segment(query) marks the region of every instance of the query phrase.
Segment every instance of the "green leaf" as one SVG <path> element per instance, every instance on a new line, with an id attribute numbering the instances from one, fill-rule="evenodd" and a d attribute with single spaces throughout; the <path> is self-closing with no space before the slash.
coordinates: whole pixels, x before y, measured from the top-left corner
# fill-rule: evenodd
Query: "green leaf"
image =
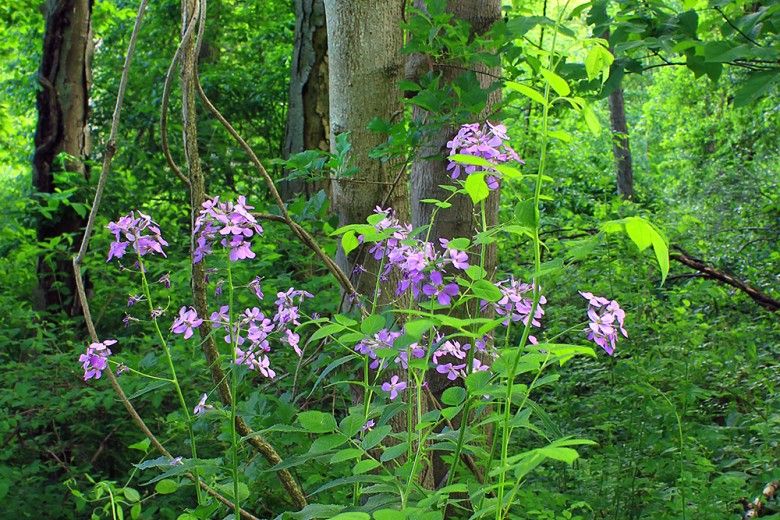
<path id="1" fill-rule="evenodd" d="M 380 462 L 386 462 L 394 459 L 398 457 L 407 452 L 409 446 L 408 442 L 404 442 L 399 444 L 389 447 L 383 451 L 380 457 Z"/>
<path id="2" fill-rule="evenodd" d="M 537 450 L 537 453 L 551 459 L 565 462 L 569 464 L 573 463 L 579 456 L 576 450 L 564 447 L 545 447 Z"/>
<path id="3" fill-rule="evenodd" d="M 596 115 L 591 106 L 586 104 L 582 109 L 582 113 L 586 124 L 591 133 L 595 136 L 599 136 L 601 132 L 601 125 Z"/>
<path id="4" fill-rule="evenodd" d="M 345 255 L 348 255 L 352 251 L 358 247 L 359 243 L 354 231 L 347 231 L 342 237 L 341 242 L 343 250 Z"/>
<path id="5" fill-rule="evenodd" d="M 496 302 L 502 298 L 502 293 L 494 284 L 485 279 L 481 279 L 474 282 L 471 288 L 471 292 L 477 297 L 490 302 Z"/>
<path id="6" fill-rule="evenodd" d="M 485 269 L 477 265 L 471 265 L 465 271 L 468 277 L 472 280 L 479 280 L 484 278 L 487 274 Z"/>
<path id="7" fill-rule="evenodd" d="M 345 330 L 345 328 L 343 325 L 335 323 L 331 323 L 320 328 L 316 331 L 310 336 L 309 341 L 313 342 L 318 340 Z"/>
<path id="8" fill-rule="evenodd" d="M 407 335 L 417 340 L 421 338 L 423 334 L 433 327 L 434 323 L 430 320 L 426 319 L 419 319 L 407 322 L 404 326 L 404 330 Z"/>
<path id="9" fill-rule="evenodd" d="M 557 94 L 562 97 L 568 96 L 571 92 L 570 88 L 566 81 L 560 76 L 554 72 L 544 68 L 540 68 L 540 72 Z"/>
<path id="10" fill-rule="evenodd" d="M 335 418 L 331 414 L 319 411 L 305 411 L 298 414 L 298 421 L 304 429 L 312 433 L 329 433 L 335 431 L 337 426 Z"/>
<path id="11" fill-rule="evenodd" d="M 490 191 L 485 181 L 485 173 L 471 173 L 466 179 L 464 186 L 465 189 L 474 204 L 476 204 L 488 198 Z"/>
<path id="12" fill-rule="evenodd" d="M 124 488 L 123 489 L 123 493 L 127 500 L 131 502 L 138 502 L 140 499 L 140 493 L 136 490 L 132 488 L 126 487 Z"/>
<path id="13" fill-rule="evenodd" d="M 380 463 L 374 459 L 365 459 L 360 461 L 354 466 L 352 471 L 353 475 L 357 475 L 361 474 L 366 473 L 378 467 Z"/>
<path id="14" fill-rule="evenodd" d="M 347 512 L 345 513 L 341 513 L 333 517 L 329 520 L 370 520 L 370 515 L 366 513 L 360 512 Z"/>
<path id="15" fill-rule="evenodd" d="M 600 75 L 602 76 L 602 85 L 606 82 L 609 77 L 610 67 L 614 61 L 614 57 L 608 49 L 601 45 L 597 44 L 591 48 L 586 58 L 585 63 L 586 73 L 589 80 L 593 80 Z"/>
<path id="16" fill-rule="evenodd" d="M 441 402 L 448 405 L 455 406 L 460 404 L 464 401 L 466 396 L 466 392 L 463 387 L 455 386 L 446 389 L 443 393 L 441 397 Z"/>
<path id="17" fill-rule="evenodd" d="M 544 96 L 539 92 L 531 87 L 518 83 L 510 81 L 506 81 L 506 87 L 519 93 L 530 99 L 543 105 L 547 104 L 546 103 Z"/>
<path id="18" fill-rule="evenodd" d="M 364 453 L 364 450 L 357 448 L 347 448 L 334 453 L 330 460 L 331 463 L 337 463 L 361 457 Z"/>
<path id="19" fill-rule="evenodd" d="M 456 238 L 451 240 L 447 244 L 447 248 L 451 249 L 455 249 L 461 251 L 467 251 L 471 243 L 468 238 Z"/>
<path id="20" fill-rule="evenodd" d="M 370 315 L 363 319 L 360 328 L 362 332 L 367 335 L 373 335 L 380 331 L 385 325 L 385 318 L 380 315 Z"/>
<path id="21" fill-rule="evenodd" d="M 143 438 L 142 440 L 128 446 L 128 448 L 138 450 L 144 452 L 148 451 L 150 444 L 150 439 L 148 438 Z"/>
<path id="22" fill-rule="evenodd" d="M 361 445 L 363 449 L 368 450 L 374 447 L 380 443 L 392 430 L 391 426 L 387 425 L 383 425 L 375 428 L 367 433 L 362 442 Z"/>
<path id="23" fill-rule="evenodd" d="M 155 492 L 162 495 L 175 493 L 179 486 L 176 480 L 169 479 L 159 480 L 155 486 Z"/>
<path id="24" fill-rule="evenodd" d="M 405 513 L 401 511 L 390 509 L 382 509 L 374 512 L 373 515 L 374 520 L 406 520 L 407 517 Z"/>

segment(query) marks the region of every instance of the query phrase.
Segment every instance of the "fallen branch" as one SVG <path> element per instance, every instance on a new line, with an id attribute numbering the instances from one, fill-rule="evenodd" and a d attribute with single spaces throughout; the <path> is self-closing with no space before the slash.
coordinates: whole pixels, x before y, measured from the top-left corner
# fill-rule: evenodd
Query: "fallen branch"
<path id="1" fill-rule="evenodd" d="M 745 293 L 760 305 L 770 311 L 777 312 L 780 308 L 780 301 L 776 300 L 765 293 L 746 282 L 737 278 L 729 273 L 722 271 L 702 260 L 695 258 L 678 246 L 671 246 L 676 252 L 670 253 L 670 258 L 702 273 L 704 277 L 716 280 L 731 286 Z"/>

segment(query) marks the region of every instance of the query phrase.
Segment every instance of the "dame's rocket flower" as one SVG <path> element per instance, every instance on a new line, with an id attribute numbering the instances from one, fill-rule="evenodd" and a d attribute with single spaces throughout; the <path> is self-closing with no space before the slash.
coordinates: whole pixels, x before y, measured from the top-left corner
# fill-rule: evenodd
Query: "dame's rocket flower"
<path id="1" fill-rule="evenodd" d="M 183 306 L 179 312 L 179 316 L 174 321 L 171 327 L 172 332 L 176 334 L 183 334 L 185 339 L 189 339 L 193 334 L 193 330 L 202 324 L 203 320 L 198 317 L 195 308 Z"/>
<path id="2" fill-rule="evenodd" d="M 97 379 L 101 378 L 103 372 L 108 366 L 108 359 L 112 353 L 108 347 L 118 342 L 115 340 L 107 339 L 102 342 L 91 343 L 87 348 L 86 352 L 79 357 L 79 361 L 84 369 L 84 380 L 86 381 L 93 378 Z"/>

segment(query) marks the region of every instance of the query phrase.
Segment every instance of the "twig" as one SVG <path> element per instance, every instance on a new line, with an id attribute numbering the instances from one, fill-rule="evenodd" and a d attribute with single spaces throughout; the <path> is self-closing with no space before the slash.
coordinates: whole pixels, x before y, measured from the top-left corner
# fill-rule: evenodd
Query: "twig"
<path id="1" fill-rule="evenodd" d="M 716 6 L 714 8 L 724 19 L 728 24 L 730 26 L 738 32 L 742 36 L 751 43 L 759 47 L 763 46 L 757 42 L 749 36 L 742 31 L 737 25 L 733 23 L 723 11 L 720 7 Z"/>
<path id="2" fill-rule="evenodd" d="M 141 0 L 130 40 L 120 81 L 109 137 L 104 154 L 103 163 L 95 195 L 79 250 L 73 259 L 73 266 L 78 296 L 89 334 L 93 342 L 98 342 L 99 340 L 92 318 L 81 272 L 81 266 L 87 251 L 90 237 L 94 228 L 94 223 L 100 204 L 113 157 L 116 152 L 116 136 L 118 132 L 121 110 L 129 74 L 130 66 L 142 20 L 148 0 Z M 156 450 L 165 456 L 172 456 L 159 441 L 147 426 L 125 394 L 112 370 L 107 370 L 108 379 L 133 421 L 149 440 Z M 186 477 L 194 481 L 212 497 L 229 507 L 233 508 L 233 503 L 190 473 L 185 473 Z M 249 520 L 259 520 L 256 516 L 242 509 L 241 516 Z"/>

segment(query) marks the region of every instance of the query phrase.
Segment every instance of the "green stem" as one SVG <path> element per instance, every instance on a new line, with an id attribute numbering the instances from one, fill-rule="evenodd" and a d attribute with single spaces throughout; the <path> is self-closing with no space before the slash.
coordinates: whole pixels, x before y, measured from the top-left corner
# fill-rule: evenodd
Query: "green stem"
<path id="1" fill-rule="evenodd" d="M 234 327 L 234 286 L 232 278 L 231 258 L 226 257 L 228 290 L 229 298 L 229 331 L 231 342 L 231 359 L 232 363 L 231 370 L 231 453 L 232 457 L 231 468 L 233 476 L 233 492 L 234 514 L 236 520 L 240 518 L 239 480 L 238 465 L 238 441 L 236 428 L 237 414 L 237 400 L 238 372 L 236 369 L 236 364 L 237 358 L 236 351 L 238 340 L 238 327 Z"/>
<path id="2" fill-rule="evenodd" d="M 191 447 L 191 455 L 194 462 L 197 462 L 197 452 L 194 434 L 192 427 L 192 419 L 178 380 L 170 349 L 164 336 L 161 330 L 157 319 L 154 315 L 154 308 L 151 296 L 150 287 L 145 272 L 145 266 L 141 255 L 137 252 L 137 256 L 142 282 L 143 289 L 148 305 L 150 314 L 158 338 L 163 349 L 171 376 L 170 382 L 173 384 L 182 410 L 186 421 Z M 198 504 L 202 504 L 203 500 L 199 483 L 199 473 L 197 467 L 194 467 L 192 471 L 196 482 L 195 487 Z"/>

